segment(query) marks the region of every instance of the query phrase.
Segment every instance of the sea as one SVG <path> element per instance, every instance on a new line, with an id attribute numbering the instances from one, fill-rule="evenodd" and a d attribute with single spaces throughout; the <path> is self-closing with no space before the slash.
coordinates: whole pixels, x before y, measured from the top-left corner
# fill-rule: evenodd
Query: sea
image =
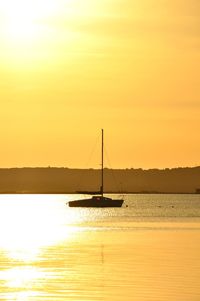
<path id="1" fill-rule="evenodd" d="M 62 194 L 54 195 L 15 194 L 11 195 L 0 195 L 0 300 L 13 301 L 108 301 L 200 301 L 200 194 L 135 194 L 123 195 L 124 203 L 122 208 L 71 208 L 66 204 L 71 200 L 85 197 L 81 195 L 66 195 Z M 114 199 L 119 195 L 112 195 Z"/>

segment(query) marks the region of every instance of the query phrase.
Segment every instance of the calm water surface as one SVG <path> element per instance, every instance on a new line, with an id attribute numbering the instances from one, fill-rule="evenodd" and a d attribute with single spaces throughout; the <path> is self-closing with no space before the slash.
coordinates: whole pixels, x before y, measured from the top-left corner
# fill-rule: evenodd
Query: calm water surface
<path id="1" fill-rule="evenodd" d="M 200 195 L 126 195 L 124 208 L 86 209 L 72 208 L 66 207 L 66 202 L 78 196 L 71 195 L 0 195 L 0 300 L 11 301 L 49 300 L 58 301 L 70 300 L 77 301 L 117 300 L 146 301 L 163 301 L 168 300 L 179 301 L 200 301 Z"/>

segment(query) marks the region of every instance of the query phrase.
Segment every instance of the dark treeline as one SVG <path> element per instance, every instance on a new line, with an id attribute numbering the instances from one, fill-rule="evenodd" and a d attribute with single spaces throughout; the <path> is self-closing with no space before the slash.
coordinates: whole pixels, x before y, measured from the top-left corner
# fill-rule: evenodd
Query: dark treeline
<path id="1" fill-rule="evenodd" d="M 77 191 L 98 191 L 100 186 L 100 170 L 90 169 L 80 169 L 58 168 L 18 168 L 0 169 L 0 193 L 74 193 Z M 151 169 L 147 170 L 139 169 L 105 169 L 104 175 L 105 181 L 105 192 L 146 193 L 195 193 L 196 189 L 200 187 L 200 167 L 195 167 L 191 168 L 187 168 L 159 169 Z"/>

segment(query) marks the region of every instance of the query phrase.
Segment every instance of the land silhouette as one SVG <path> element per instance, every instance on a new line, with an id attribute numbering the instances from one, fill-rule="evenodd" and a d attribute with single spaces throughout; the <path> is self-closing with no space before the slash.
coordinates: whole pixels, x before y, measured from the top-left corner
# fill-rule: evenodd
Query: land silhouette
<path id="1" fill-rule="evenodd" d="M 78 191 L 98 191 L 100 188 L 100 170 L 92 169 L 81 169 L 61 168 L 50 167 L 46 168 L 4 168 L 0 169 L 0 193 L 75 193 Z M 200 167 L 185 167 L 187 168 L 157 169 L 151 169 L 147 170 L 139 169 L 104 169 L 105 192 L 109 193 L 191 193 L 200 192 L 199 187 L 200 189 Z"/>

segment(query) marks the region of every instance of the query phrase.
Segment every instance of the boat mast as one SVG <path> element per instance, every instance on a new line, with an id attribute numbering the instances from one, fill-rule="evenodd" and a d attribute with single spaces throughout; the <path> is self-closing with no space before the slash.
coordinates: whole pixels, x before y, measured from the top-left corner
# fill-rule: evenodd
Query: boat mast
<path id="1" fill-rule="evenodd" d="M 103 163 L 104 159 L 104 132 L 102 128 L 102 155 L 101 162 L 102 160 L 101 168 L 102 166 L 101 171 L 101 195 L 103 199 L 104 184 L 104 176 L 103 172 L 104 166 L 104 161 Z"/>

